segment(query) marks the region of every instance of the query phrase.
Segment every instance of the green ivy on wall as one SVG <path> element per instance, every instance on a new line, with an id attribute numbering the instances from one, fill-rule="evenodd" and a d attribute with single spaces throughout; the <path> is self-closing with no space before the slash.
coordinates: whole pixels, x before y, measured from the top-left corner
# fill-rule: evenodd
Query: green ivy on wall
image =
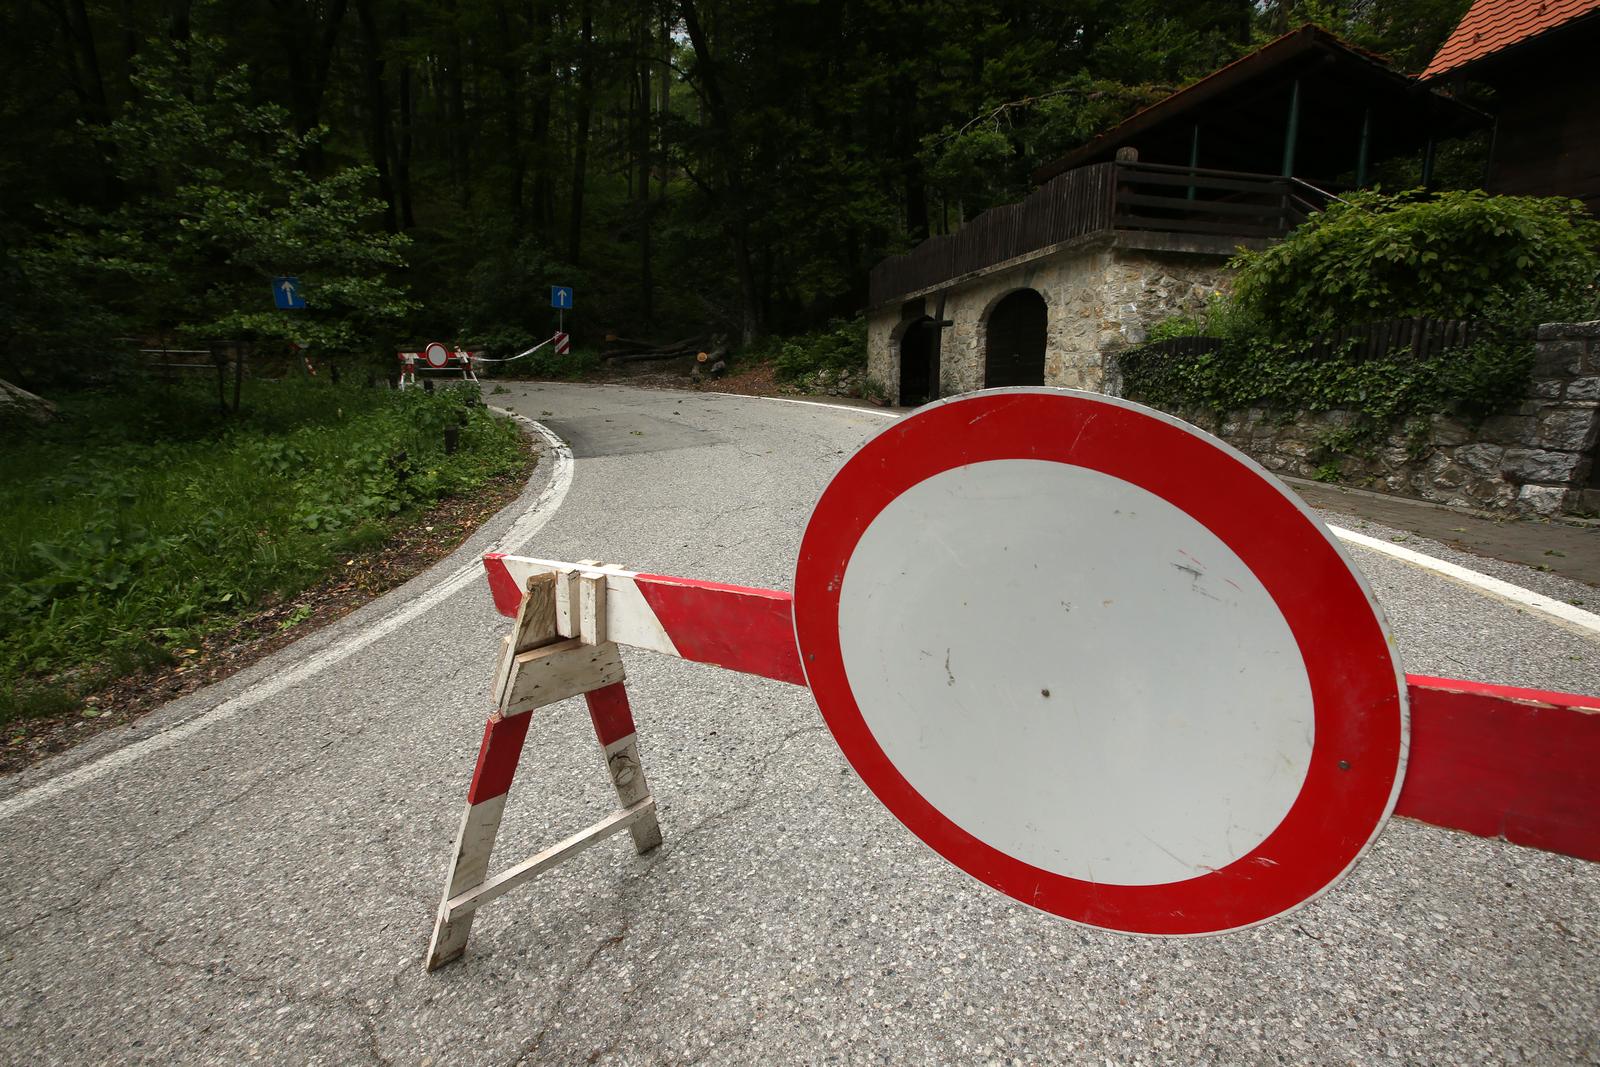
<path id="1" fill-rule="evenodd" d="M 1596 283 L 1600 273 L 1600 227 L 1576 200 L 1494 197 L 1471 190 L 1434 195 L 1357 193 L 1314 216 L 1282 242 L 1266 250 L 1240 252 L 1231 265 L 1238 271 L 1231 296 L 1217 298 L 1201 316 L 1169 320 L 1152 332 L 1152 341 L 1188 336 L 1214 339 L 1175 353 L 1158 345 L 1127 353 L 1121 365 L 1127 394 L 1162 407 L 1226 411 L 1257 406 L 1290 413 L 1350 410 L 1358 419 L 1336 444 L 1348 451 L 1400 421 L 1448 411 L 1479 420 L 1522 399 L 1533 362 L 1533 329 L 1539 322 L 1588 320 L 1600 313 Z M 1342 328 L 1401 316 L 1472 320 L 1480 329 L 1474 342 L 1420 359 L 1404 348 L 1370 358 L 1359 342 L 1317 347 L 1314 343 Z"/>

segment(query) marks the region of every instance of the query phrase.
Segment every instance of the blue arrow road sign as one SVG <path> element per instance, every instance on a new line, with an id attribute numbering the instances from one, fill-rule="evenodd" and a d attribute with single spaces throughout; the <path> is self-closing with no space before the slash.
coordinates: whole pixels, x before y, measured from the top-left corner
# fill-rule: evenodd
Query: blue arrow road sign
<path id="1" fill-rule="evenodd" d="M 573 308 L 573 288 L 565 286 L 551 286 L 551 307 L 564 310 L 569 310 Z"/>
<path id="2" fill-rule="evenodd" d="M 299 279 L 294 276 L 279 276 L 272 279 L 272 288 L 275 307 L 279 309 L 305 309 L 306 303 L 301 291 Z"/>

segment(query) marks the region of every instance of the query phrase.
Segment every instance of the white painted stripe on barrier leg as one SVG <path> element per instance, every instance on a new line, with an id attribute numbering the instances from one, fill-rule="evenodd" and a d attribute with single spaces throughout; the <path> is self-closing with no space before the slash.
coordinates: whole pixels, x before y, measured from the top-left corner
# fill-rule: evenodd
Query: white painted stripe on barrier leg
<path id="1" fill-rule="evenodd" d="M 471 909 L 459 914 L 452 913 L 451 899 L 483 883 L 486 877 L 494 843 L 509 794 L 503 794 L 477 804 L 469 804 L 464 812 L 457 836 L 453 864 L 438 911 L 427 958 L 427 968 L 431 970 L 461 956 L 467 943 L 473 918 Z"/>

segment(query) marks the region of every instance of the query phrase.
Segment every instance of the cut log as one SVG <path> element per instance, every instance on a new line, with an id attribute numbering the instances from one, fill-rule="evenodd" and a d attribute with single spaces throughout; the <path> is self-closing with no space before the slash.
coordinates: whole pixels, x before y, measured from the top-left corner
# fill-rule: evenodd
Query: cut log
<path id="1" fill-rule="evenodd" d="M 55 404 L 5 380 L 0 379 L 0 414 L 25 417 L 40 423 L 48 422 L 55 417 L 56 409 Z"/>
<path id="2" fill-rule="evenodd" d="M 621 363 L 627 363 L 639 361 L 663 360 L 689 357 L 693 351 L 689 349 L 678 349 L 667 351 L 624 352 L 607 352 L 601 354 L 601 359 L 608 362 Z"/>

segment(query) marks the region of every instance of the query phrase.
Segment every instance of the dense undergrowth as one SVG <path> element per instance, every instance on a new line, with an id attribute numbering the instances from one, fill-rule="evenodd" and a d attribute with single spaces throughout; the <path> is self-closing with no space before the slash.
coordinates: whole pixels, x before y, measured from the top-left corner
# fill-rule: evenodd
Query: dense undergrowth
<path id="1" fill-rule="evenodd" d="M 1354 193 L 1308 220 L 1281 243 L 1265 250 L 1239 253 L 1232 295 L 1217 297 L 1203 315 L 1170 320 L 1153 331 L 1151 340 L 1200 335 L 1220 341 L 1215 350 L 1175 355 L 1156 348 L 1130 352 L 1122 364 L 1127 394 L 1167 408 L 1224 411 L 1259 406 L 1287 412 L 1349 409 L 1360 417 L 1335 446 L 1356 445 L 1400 420 L 1444 411 L 1478 419 L 1521 400 L 1533 362 L 1533 330 L 1540 322 L 1584 320 L 1599 313 L 1600 227 L 1575 200 L 1488 196 L 1479 192 Z M 1317 340 L 1341 328 L 1405 316 L 1471 321 L 1479 330 L 1475 341 L 1423 359 L 1398 349 L 1367 357 L 1355 340 L 1329 350 Z"/>
<path id="2" fill-rule="evenodd" d="M 486 413 L 472 390 L 393 391 L 298 380 L 251 382 L 248 410 L 225 419 L 204 387 L 147 386 L 66 397 L 52 427 L 2 430 L 7 458 L 0 479 L 0 723 L 58 711 L 109 678 L 167 659 L 204 633 L 313 584 L 350 555 L 382 544 L 394 521 L 443 497 L 469 491 L 520 464 L 521 447 L 515 427 Z M 458 450 L 445 452 L 445 429 L 458 426 Z"/>

